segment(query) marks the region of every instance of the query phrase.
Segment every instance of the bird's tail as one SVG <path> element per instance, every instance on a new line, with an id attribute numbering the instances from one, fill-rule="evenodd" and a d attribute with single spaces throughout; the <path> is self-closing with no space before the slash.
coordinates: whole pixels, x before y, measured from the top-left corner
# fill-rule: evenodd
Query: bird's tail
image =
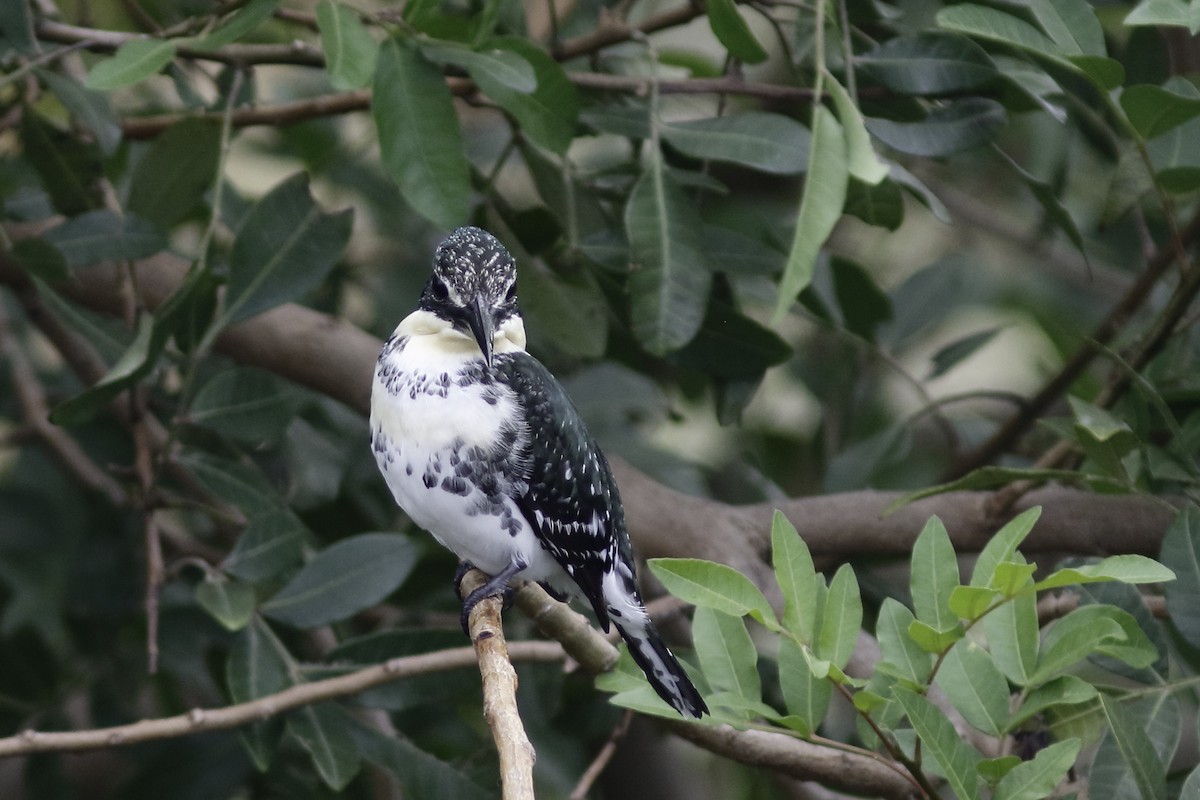
<path id="1" fill-rule="evenodd" d="M 645 674 L 650 684 L 661 698 L 683 715 L 699 718 L 710 710 L 678 661 L 668 648 L 647 616 L 637 620 L 623 619 L 613 621 L 626 643 L 635 662 Z"/>

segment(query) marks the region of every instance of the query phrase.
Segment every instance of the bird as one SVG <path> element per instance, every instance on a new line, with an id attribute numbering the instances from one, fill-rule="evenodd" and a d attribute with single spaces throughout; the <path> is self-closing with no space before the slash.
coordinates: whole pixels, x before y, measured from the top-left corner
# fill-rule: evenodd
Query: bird
<path id="1" fill-rule="evenodd" d="M 683 716 L 699 718 L 708 711 L 706 703 L 649 618 L 640 595 L 623 507 L 610 466 L 564 389 L 545 366 L 526 351 L 526 335 L 517 297 L 517 263 L 496 237 L 478 227 L 460 227 L 435 248 L 432 271 L 415 310 L 399 323 L 380 351 L 373 377 L 369 424 L 371 449 L 392 495 L 408 517 L 456 555 L 492 577 L 464 600 L 462 621 L 482 598 L 503 594 L 513 578 L 538 582 L 560 601 L 582 593 L 606 633 L 614 625 L 657 694 Z"/>

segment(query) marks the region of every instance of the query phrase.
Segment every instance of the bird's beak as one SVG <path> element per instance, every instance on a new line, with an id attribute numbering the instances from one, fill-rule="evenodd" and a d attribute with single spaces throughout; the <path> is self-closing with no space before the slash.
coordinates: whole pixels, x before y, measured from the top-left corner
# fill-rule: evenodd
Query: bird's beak
<path id="1" fill-rule="evenodd" d="M 491 308 L 488 307 L 482 297 L 476 297 L 468 310 L 467 317 L 467 323 L 482 353 L 484 360 L 488 367 L 492 367 L 495 325 Z"/>

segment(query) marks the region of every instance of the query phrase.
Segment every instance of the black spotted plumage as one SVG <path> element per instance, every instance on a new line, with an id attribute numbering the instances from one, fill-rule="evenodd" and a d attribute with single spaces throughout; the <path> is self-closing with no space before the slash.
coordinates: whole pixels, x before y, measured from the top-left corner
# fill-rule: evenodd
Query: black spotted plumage
<path id="1" fill-rule="evenodd" d="M 514 500 L 544 546 L 579 586 L 605 631 L 611 627 L 601 584 L 604 574 L 612 569 L 615 559 L 633 563 L 621 502 L 608 462 L 586 429 L 562 387 L 539 361 L 522 352 L 498 356 L 495 371 L 498 379 L 513 390 L 524 408 L 523 420 L 528 429 L 527 451 L 516 455 L 528 489 Z"/>

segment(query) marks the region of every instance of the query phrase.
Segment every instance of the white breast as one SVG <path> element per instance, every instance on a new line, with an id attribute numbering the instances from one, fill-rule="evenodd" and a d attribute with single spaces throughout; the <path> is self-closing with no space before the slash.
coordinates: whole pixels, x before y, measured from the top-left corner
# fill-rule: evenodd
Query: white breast
<path id="1" fill-rule="evenodd" d="M 560 584 L 566 576 L 541 545 L 509 495 L 524 491 L 507 477 L 498 483 L 492 479 L 502 474 L 501 459 L 509 459 L 524 446 L 522 429 L 516 424 L 521 411 L 510 388 L 495 382 L 477 382 L 482 359 L 475 342 L 427 312 L 418 311 L 406 318 L 382 352 L 374 376 L 370 417 L 371 437 L 377 463 L 398 504 L 418 524 L 463 559 L 493 575 L 518 555 L 529 565 L 522 577 Z M 494 351 L 498 353 L 524 348 L 523 328 L 515 333 L 511 327 L 498 333 Z"/>

